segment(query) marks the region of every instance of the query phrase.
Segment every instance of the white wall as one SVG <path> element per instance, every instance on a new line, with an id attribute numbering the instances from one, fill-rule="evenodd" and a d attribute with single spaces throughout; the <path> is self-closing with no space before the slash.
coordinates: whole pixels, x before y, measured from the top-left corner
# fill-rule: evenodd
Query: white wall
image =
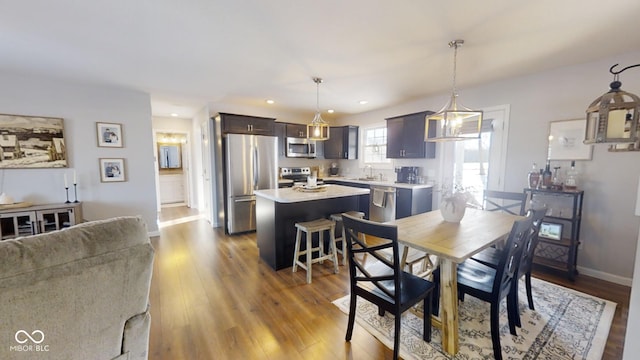
<path id="1" fill-rule="evenodd" d="M 637 63 L 640 52 L 634 52 L 596 62 L 558 69 L 523 77 L 510 79 L 471 89 L 460 89 L 460 99 L 464 105 L 474 108 L 485 108 L 506 104 L 510 105 L 510 117 L 509 140 L 507 148 L 505 191 L 521 191 L 526 184 L 526 175 L 533 161 L 543 165 L 546 158 L 549 121 L 585 118 L 586 107 L 596 98 L 608 90 L 613 77 L 608 71 L 611 65 L 619 63 L 623 66 Z M 592 161 L 581 161 L 576 164 L 584 181 L 585 198 L 581 236 L 583 246 L 578 255 L 578 266 L 582 273 L 631 286 L 639 223 L 634 215 L 636 183 L 640 170 L 639 153 L 609 153 L 606 145 L 598 145 L 594 148 Z M 436 111 L 446 102 L 446 95 L 437 96 L 372 112 L 340 118 L 338 123 L 360 125 L 382 121 L 387 117 L 401 115 L 430 109 Z M 622 89 L 640 95 L 640 71 L 633 69 L 621 74 Z M 401 165 L 411 165 L 437 169 L 438 165 L 435 161 L 422 159 L 417 161 L 403 160 Z M 358 171 L 356 161 L 341 161 L 341 167 L 349 166 Z M 570 163 L 566 162 L 554 162 L 566 169 Z"/>
<path id="2" fill-rule="evenodd" d="M 154 174 L 153 166 L 154 162 L 152 138 L 150 96 L 145 93 L 113 87 L 80 84 L 48 78 L 0 72 L 0 113 L 57 117 L 63 118 L 69 168 L 63 169 L 10 169 L 0 170 L 4 172 L 4 191 L 14 197 L 16 201 L 28 201 L 34 203 L 63 203 L 65 199 L 63 173 L 71 174 L 75 169 L 78 177 L 78 199 L 83 202 L 83 217 L 89 221 L 125 215 L 141 215 L 147 223 L 149 231 L 154 232 L 158 229 L 156 221 Z M 96 122 L 109 122 L 122 123 L 124 148 L 97 148 Z M 100 183 L 98 159 L 106 157 L 125 158 L 126 182 Z"/>
<path id="3" fill-rule="evenodd" d="M 637 340 L 640 333 L 640 261 L 637 260 L 640 258 L 640 247 L 638 247 L 636 253 L 636 260 L 631 293 L 630 298 L 629 310 L 625 340 L 623 358 L 625 360 L 636 360 L 638 355 L 640 352 L 640 344 Z M 640 232 L 638 235 L 638 239 L 640 242 Z M 640 194 L 638 194 L 638 198 L 640 198 Z"/>

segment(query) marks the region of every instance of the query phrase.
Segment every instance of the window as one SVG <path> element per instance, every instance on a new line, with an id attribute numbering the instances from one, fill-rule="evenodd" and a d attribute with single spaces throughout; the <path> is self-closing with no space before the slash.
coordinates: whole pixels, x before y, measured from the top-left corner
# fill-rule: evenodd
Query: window
<path id="1" fill-rule="evenodd" d="M 450 187 L 456 184 L 472 191 L 477 202 L 482 205 L 482 196 L 485 189 L 498 190 L 504 190 L 504 168 L 506 161 L 506 153 L 509 113 L 509 105 L 504 105 L 484 110 L 484 117 L 481 127 L 481 135 L 480 139 L 443 143 L 443 156 L 441 160 L 442 173 L 440 183 Z"/>
<path id="2" fill-rule="evenodd" d="M 363 130 L 363 156 L 362 156 L 364 164 L 388 164 L 392 161 L 386 158 L 387 146 L 387 131 L 386 126 L 367 128 Z"/>

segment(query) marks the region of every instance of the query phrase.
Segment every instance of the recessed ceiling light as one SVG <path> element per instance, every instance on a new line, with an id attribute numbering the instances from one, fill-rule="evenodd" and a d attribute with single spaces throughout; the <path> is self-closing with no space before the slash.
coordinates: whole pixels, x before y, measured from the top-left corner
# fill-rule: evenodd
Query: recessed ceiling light
<path id="1" fill-rule="evenodd" d="M 274 104 L 275 102 L 275 101 L 271 99 L 267 99 L 266 102 L 268 104 Z"/>
<path id="2" fill-rule="evenodd" d="M 330 109 L 326 111 L 331 114 L 335 112 L 334 111 L 333 109 Z"/>
<path id="3" fill-rule="evenodd" d="M 359 104 L 364 105 L 368 103 L 368 101 L 366 100 L 361 100 L 360 99 Z"/>
<path id="4" fill-rule="evenodd" d="M 170 115 L 173 117 L 177 117 L 179 115 L 176 113 L 171 113 Z"/>

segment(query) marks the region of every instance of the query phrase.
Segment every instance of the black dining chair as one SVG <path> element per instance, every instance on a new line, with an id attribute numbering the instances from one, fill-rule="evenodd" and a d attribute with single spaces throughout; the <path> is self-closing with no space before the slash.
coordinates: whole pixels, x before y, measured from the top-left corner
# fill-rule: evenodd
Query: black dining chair
<path id="1" fill-rule="evenodd" d="M 393 355 L 393 359 L 398 359 L 402 313 L 422 301 L 424 305 L 423 339 L 429 343 L 431 339 L 431 324 L 430 319 L 433 291 L 435 286 L 432 282 L 403 271 L 401 267 L 399 249 L 397 237 L 397 227 L 393 225 L 383 224 L 353 217 L 344 212 L 343 217 L 344 232 L 348 248 L 351 297 L 347 332 L 345 340 L 350 342 L 352 335 L 356 313 L 357 296 L 367 300 L 377 306 L 379 315 L 383 316 L 386 311 L 395 316 L 395 325 Z M 363 241 L 360 234 L 366 234 L 367 242 Z M 393 251 L 390 259 L 387 253 L 388 249 Z"/>
<path id="2" fill-rule="evenodd" d="M 460 300 L 466 294 L 490 303 L 490 327 L 494 356 L 498 360 L 502 360 L 502 355 L 500 343 L 499 318 L 499 309 L 501 301 L 506 297 L 507 309 L 510 333 L 516 336 L 516 325 L 517 299 L 513 292 L 512 282 L 517 280 L 517 273 L 524 245 L 530 233 L 533 219 L 531 215 L 523 219 L 515 221 L 498 265 L 495 269 L 473 260 L 467 260 L 457 265 L 457 283 L 458 293 Z M 437 315 L 439 308 L 439 286 L 440 278 L 438 269 L 434 273 L 434 280 L 436 284 L 434 299 L 433 313 Z"/>
<path id="3" fill-rule="evenodd" d="M 525 193 L 489 190 L 485 190 L 483 196 L 483 209 L 489 211 L 501 211 L 516 215 L 524 215 L 525 211 L 526 199 L 527 197 Z"/>
<path id="4" fill-rule="evenodd" d="M 516 299 L 518 295 L 517 291 L 520 278 L 525 277 L 525 284 L 529 308 L 535 311 L 532 294 L 531 279 L 531 274 L 533 266 L 533 259 L 535 255 L 535 250 L 539 241 L 538 234 L 543 219 L 547 211 L 546 206 L 542 208 L 534 209 L 529 210 L 533 222 L 531 232 L 524 245 L 517 276 L 517 280 L 513 282 Z M 497 268 L 502 251 L 494 248 L 488 248 L 471 257 L 471 259 L 493 268 Z M 521 327 L 519 312 L 516 321 L 517 326 Z"/>

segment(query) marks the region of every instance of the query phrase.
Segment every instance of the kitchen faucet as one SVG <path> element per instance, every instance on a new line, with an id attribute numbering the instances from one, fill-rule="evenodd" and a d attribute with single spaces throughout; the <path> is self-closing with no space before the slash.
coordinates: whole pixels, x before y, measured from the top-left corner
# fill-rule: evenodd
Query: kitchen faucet
<path id="1" fill-rule="evenodd" d="M 367 169 L 369 170 L 369 175 L 366 177 L 369 178 L 371 179 L 374 178 L 373 173 L 373 167 L 370 165 L 366 165 L 365 168 L 365 174 Z"/>

